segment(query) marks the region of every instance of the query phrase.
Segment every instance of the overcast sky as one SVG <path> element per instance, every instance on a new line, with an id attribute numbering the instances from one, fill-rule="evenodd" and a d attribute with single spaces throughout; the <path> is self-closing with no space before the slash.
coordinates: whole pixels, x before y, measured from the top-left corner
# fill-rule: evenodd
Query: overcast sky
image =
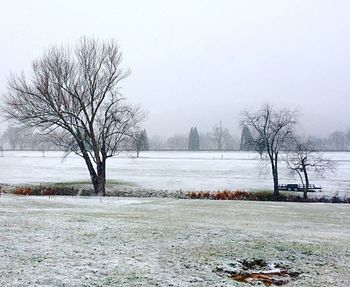
<path id="1" fill-rule="evenodd" d="M 123 82 L 123 93 L 132 102 L 142 104 L 149 113 L 145 126 L 149 134 L 168 136 L 178 133 L 188 133 L 190 127 L 196 125 L 200 132 L 207 131 L 220 120 L 233 132 L 239 133 L 240 111 L 248 109 L 253 111 L 267 101 L 278 107 L 297 108 L 300 112 L 303 132 L 323 137 L 335 129 L 343 130 L 350 126 L 350 1 L 331 0 L 327 1 L 317 0 L 236 1 L 232 0 L 199 1 L 89 1 L 85 0 L 63 1 L 0 0 L 0 29 L 1 33 L 0 58 L 0 93 L 6 93 L 6 82 L 10 72 L 28 71 L 32 60 L 41 55 L 50 44 L 73 43 L 84 35 L 105 39 L 116 38 L 122 48 L 124 57 L 123 66 L 132 68 L 132 75 Z"/>

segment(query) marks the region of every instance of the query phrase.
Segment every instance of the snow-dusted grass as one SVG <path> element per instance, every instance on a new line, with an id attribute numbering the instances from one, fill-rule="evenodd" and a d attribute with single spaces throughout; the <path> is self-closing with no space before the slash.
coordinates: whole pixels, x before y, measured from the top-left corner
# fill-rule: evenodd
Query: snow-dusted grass
<path id="1" fill-rule="evenodd" d="M 288 286 L 350 286 L 350 210 L 348 205 L 259 202 L 159 199 L 137 199 L 62 197 L 23 197 L 4 194 L 0 199 L 0 286 L 242 286 L 228 278 L 221 277 L 212 270 L 238 259 L 262 258 L 268 261 L 281 261 L 304 274 L 295 281 Z"/>

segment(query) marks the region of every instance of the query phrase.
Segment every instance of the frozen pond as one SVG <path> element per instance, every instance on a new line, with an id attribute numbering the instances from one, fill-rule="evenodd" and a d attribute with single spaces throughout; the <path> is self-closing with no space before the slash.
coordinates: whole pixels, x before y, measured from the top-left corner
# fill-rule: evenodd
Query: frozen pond
<path id="1" fill-rule="evenodd" d="M 135 153 L 123 153 L 108 160 L 107 169 L 107 175 L 108 179 L 127 181 L 144 188 L 165 189 L 203 190 L 232 189 L 259 190 L 272 188 L 272 181 L 269 166 L 266 167 L 255 153 L 247 152 L 142 152 L 140 158 L 135 158 Z M 83 160 L 79 156 L 71 155 L 62 160 L 63 152 L 46 152 L 43 158 L 41 152 L 23 151 L 4 152 L 4 157 L 0 157 L 0 183 L 31 183 L 62 182 L 82 180 L 88 180 L 89 176 Z M 350 187 L 350 153 L 332 152 L 334 153 L 325 153 L 325 157 L 332 158 L 336 163 L 336 171 L 327 175 L 323 178 L 317 178 L 311 175 L 311 183 L 321 185 L 326 193 L 340 192 L 340 194 L 347 193 Z M 293 178 L 286 169 L 285 164 L 281 160 L 280 167 L 280 183 L 298 182 L 298 178 Z"/>

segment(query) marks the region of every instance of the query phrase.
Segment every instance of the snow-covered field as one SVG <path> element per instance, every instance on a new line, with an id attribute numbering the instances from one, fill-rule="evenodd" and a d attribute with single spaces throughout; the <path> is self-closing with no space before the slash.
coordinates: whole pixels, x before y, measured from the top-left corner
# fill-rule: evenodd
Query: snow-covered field
<path id="1" fill-rule="evenodd" d="M 6 287 L 23 286 L 246 286 L 214 272 L 217 267 L 228 266 L 235 260 L 257 258 L 272 262 L 281 262 L 302 274 L 287 286 L 350 286 L 350 210 L 348 205 L 258 202 L 158 199 L 131 199 L 103 198 L 101 202 L 99 198 L 65 197 L 24 197 L 4 194 L 0 199 L 0 286 Z"/>
<path id="2" fill-rule="evenodd" d="M 209 190 L 226 189 L 263 190 L 272 188 L 272 183 L 269 166 L 266 167 L 255 153 L 245 152 L 142 152 L 140 158 L 135 158 L 135 153 L 124 153 L 108 160 L 108 166 L 107 175 L 108 179 L 127 181 L 143 188 L 170 190 Z M 5 152 L 4 157 L 0 157 L 0 183 L 32 183 L 61 182 L 89 180 L 89 175 L 82 159 L 74 155 L 69 156 L 63 160 L 61 152 L 46 152 L 43 158 L 41 152 L 29 152 Z M 350 191 L 350 153 L 333 152 L 335 153 L 325 153 L 325 157 L 332 158 L 336 163 L 336 172 L 327 174 L 324 178 L 316 178 L 311 175 L 311 182 L 324 188 L 325 194 L 332 194 L 338 192 L 342 195 Z M 282 161 L 280 167 L 280 183 L 298 182 L 298 178 L 292 178 Z"/>

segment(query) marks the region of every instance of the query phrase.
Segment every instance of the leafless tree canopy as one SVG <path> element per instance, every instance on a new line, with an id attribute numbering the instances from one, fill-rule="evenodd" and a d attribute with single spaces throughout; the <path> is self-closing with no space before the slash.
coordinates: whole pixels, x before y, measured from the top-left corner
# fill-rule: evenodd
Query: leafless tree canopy
<path id="1" fill-rule="evenodd" d="M 144 117 L 144 113 L 139 106 L 133 106 L 127 103 L 119 90 L 119 83 L 129 75 L 130 71 L 123 71 L 121 67 L 122 55 L 116 41 L 102 42 L 95 39 L 83 38 L 73 47 L 52 47 L 39 59 L 33 62 L 32 68 L 33 72 L 30 78 L 20 75 L 12 75 L 9 81 L 9 89 L 5 101 L 4 111 L 7 118 L 16 120 L 29 126 L 38 128 L 46 134 L 50 134 L 56 144 L 76 153 L 84 158 L 90 173 L 96 192 L 105 193 L 105 163 L 106 159 L 116 153 L 120 144 L 127 137 L 132 135 L 133 130 Z"/>
<path id="2" fill-rule="evenodd" d="M 212 130 L 212 136 L 213 140 L 217 147 L 218 152 L 219 151 L 222 151 L 225 143 L 225 141 L 229 141 L 230 135 L 228 129 L 224 128 L 222 124 L 222 121 L 220 121 L 219 124 L 214 126 Z"/>
<path id="3" fill-rule="evenodd" d="M 278 182 L 278 160 L 280 152 L 287 149 L 290 143 L 293 138 L 294 130 L 297 121 L 295 112 L 286 109 L 284 110 L 274 110 L 269 104 L 265 104 L 257 113 L 244 112 L 243 115 L 242 126 L 248 126 L 253 133 L 253 141 L 252 145 L 260 155 L 266 154 L 270 162 L 274 184 L 274 195 L 279 195 Z"/>
<path id="4" fill-rule="evenodd" d="M 319 151 L 316 147 L 315 143 L 310 140 L 301 141 L 296 137 L 293 145 L 292 145 L 290 150 L 286 159 L 287 165 L 291 172 L 297 174 L 300 178 L 301 182 L 304 187 L 304 200 L 307 201 L 307 196 L 309 189 L 309 170 L 313 170 L 317 175 L 322 176 L 328 172 L 333 172 L 335 168 L 335 164 L 332 160 L 325 158 L 319 154 Z"/>

